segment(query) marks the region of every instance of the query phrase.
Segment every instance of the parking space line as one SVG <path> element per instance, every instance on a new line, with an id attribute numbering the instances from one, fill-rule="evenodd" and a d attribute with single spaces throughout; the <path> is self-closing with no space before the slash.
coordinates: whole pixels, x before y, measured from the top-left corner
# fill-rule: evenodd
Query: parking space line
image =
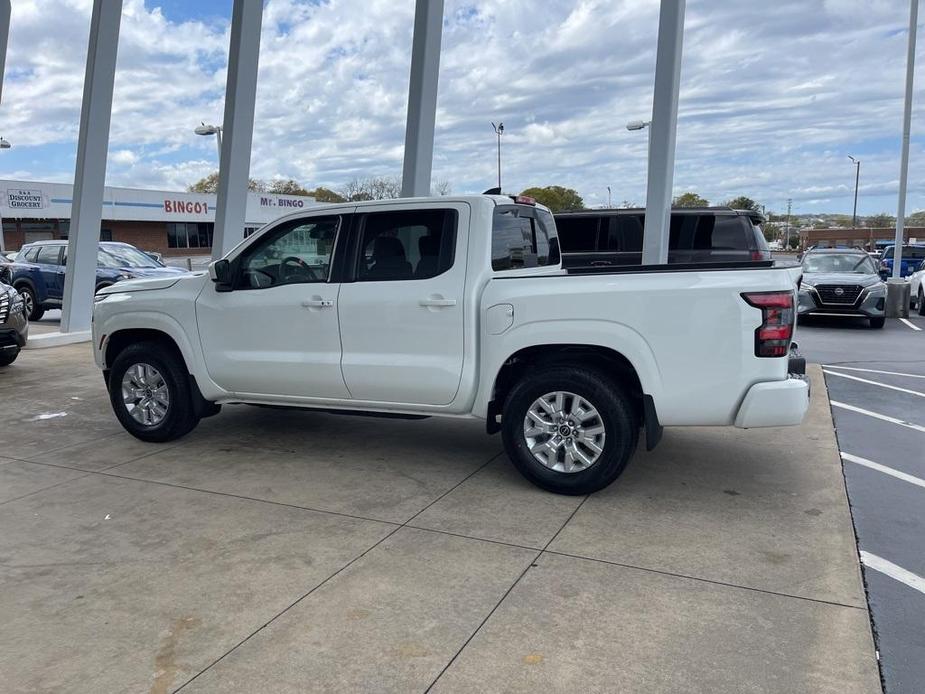
<path id="1" fill-rule="evenodd" d="M 874 381 L 847 374 L 840 373 L 824 368 L 823 371 L 825 374 L 837 376 L 843 378 L 848 379 L 867 384 L 878 386 L 884 388 L 925 398 L 925 393 L 892 385 Z"/>
<path id="2" fill-rule="evenodd" d="M 861 562 L 867 567 L 873 569 L 922 593 L 925 594 L 925 579 L 885 559 L 861 549 L 860 554 Z"/>
<path id="3" fill-rule="evenodd" d="M 914 324 L 910 321 L 909 320 L 904 318 L 900 318 L 900 321 L 915 331 L 921 331 L 922 329 Z"/>
<path id="4" fill-rule="evenodd" d="M 916 424 L 878 413 L 860 408 L 852 405 L 836 401 L 829 401 L 832 407 L 843 409 L 861 414 L 892 423 L 918 431 L 925 434 L 925 427 Z"/>
<path id="5" fill-rule="evenodd" d="M 853 463 L 858 464 L 921 487 L 925 488 L 925 480 L 892 468 L 880 464 L 862 457 L 843 452 L 840 452 L 842 459 Z"/>
<path id="6" fill-rule="evenodd" d="M 898 372 L 852 367 L 837 365 L 823 365 L 823 369 L 834 369 L 881 374 L 886 375 L 892 375 L 915 378 L 925 379 L 925 375 L 919 374 L 913 374 Z"/>

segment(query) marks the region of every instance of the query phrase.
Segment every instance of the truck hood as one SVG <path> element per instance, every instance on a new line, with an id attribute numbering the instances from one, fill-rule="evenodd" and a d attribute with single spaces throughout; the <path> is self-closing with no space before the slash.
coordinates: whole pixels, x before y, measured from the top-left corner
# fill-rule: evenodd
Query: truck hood
<path id="1" fill-rule="evenodd" d="M 881 281 L 879 275 L 852 273 L 811 273 L 807 272 L 803 274 L 803 285 L 831 284 L 858 285 L 864 287 L 869 287 L 877 284 Z"/>
<path id="2" fill-rule="evenodd" d="M 102 295 L 140 291 L 146 291 L 170 288 L 183 278 L 190 275 L 187 273 L 183 272 L 178 274 L 171 274 L 167 276 L 127 280 L 121 281 L 98 290 L 97 295 Z"/>

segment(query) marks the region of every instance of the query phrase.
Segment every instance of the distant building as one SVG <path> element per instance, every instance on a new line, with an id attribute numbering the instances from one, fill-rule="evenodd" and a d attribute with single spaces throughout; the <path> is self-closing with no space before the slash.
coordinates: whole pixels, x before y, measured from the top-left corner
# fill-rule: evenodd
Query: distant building
<path id="1" fill-rule="evenodd" d="M 828 228 L 820 229 L 804 228 L 799 230 L 800 248 L 804 249 L 814 246 L 830 247 L 843 246 L 851 247 L 855 246 L 870 250 L 876 249 L 878 242 L 893 242 L 896 232 L 895 228 Z M 925 243 L 925 227 L 904 227 L 904 238 L 906 243 Z"/>
<path id="2" fill-rule="evenodd" d="M 210 254 L 215 215 L 216 195 L 109 187 L 105 187 L 100 240 L 124 241 L 146 251 L 154 251 L 167 255 L 187 255 Z M 17 250 L 25 243 L 39 240 L 67 238 L 70 230 L 72 185 L 45 182 L 0 180 L 0 213 L 3 221 L 2 230 L 6 250 Z M 249 192 L 247 196 L 246 222 L 239 233 L 241 238 L 280 216 L 318 205 L 313 197 Z"/>

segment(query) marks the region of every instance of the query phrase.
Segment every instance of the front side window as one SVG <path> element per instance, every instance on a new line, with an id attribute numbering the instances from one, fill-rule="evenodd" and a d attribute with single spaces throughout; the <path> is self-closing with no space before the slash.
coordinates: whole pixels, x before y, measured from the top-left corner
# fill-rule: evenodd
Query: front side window
<path id="1" fill-rule="evenodd" d="M 357 273 L 357 281 L 391 281 L 427 279 L 438 276 L 451 268 L 454 262 L 457 213 L 453 210 L 416 210 L 372 213 L 362 218 Z"/>
<path id="2" fill-rule="evenodd" d="M 326 282 L 329 276 L 335 242 L 340 223 L 340 217 L 320 217 L 310 219 L 294 220 L 271 230 L 245 251 L 240 258 L 238 288 L 266 288 L 282 285 Z"/>

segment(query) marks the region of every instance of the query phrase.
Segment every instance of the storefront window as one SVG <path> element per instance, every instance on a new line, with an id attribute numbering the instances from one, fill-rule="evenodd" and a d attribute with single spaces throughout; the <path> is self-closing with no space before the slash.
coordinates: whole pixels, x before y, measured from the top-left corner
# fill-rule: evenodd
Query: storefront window
<path id="1" fill-rule="evenodd" d="M 214 223 L 167 223 L 167 234 L 168 248 L 211 248 Z"/>

